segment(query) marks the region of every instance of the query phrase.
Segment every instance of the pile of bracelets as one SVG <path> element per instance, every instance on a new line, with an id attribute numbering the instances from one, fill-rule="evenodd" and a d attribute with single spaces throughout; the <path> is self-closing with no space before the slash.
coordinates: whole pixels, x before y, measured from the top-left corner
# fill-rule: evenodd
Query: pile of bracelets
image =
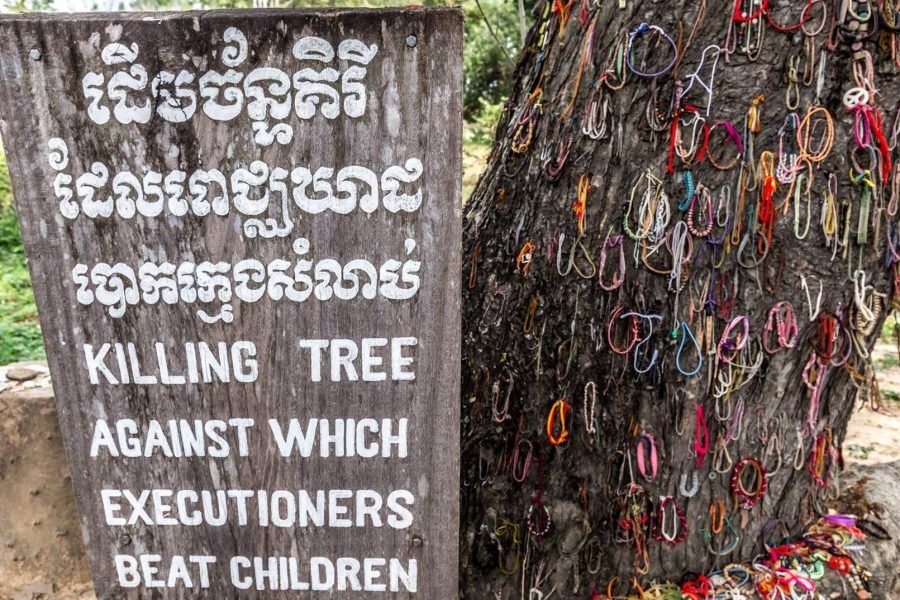
<path id="1" fill-rule="evenodd" d="M 841 590 L 840 598 L 869 598 L 869 574 L 856 560 L 863 548 L 864 533 L 856 527 L 854 517 L 845 515 L 829 515 L 819 520 L 802 535 L 795 538 L 788 538 L 766 548 L 766 553 L 750 563 L 729 563 L 719 570 L 684 581 L 679 585 L 670 584 L 649 586 L 633 597 L 646 600 L 674 598 L 696 600 L 711 598 L 758 598 L 764 600 L 787 598 L 812 597 L 829 575 L 833 577 L 830 582 L 832 589 L 836 586 Z M 603 598 L 599 593 L 594 595 L 595 600 Z"/>
<path id="2" fill-rule="evenodd" d="M 827 597 L 816 594 L 828 591 L 832 597 L 865 599 L 871 597 L 869 590 L 870 573 L 859 564 L 858 558 L 864 547 L 865 534 L 857 527 L 853 516 L 832 514 L 821 519 L 809 527 L 805 533 L 766 544 L 765 552 L 751 562 L 742 563 L 732 562 L 706 574 L 685 578 L 679 583 L 669 581 L 642 586 L 636 578 L 626 581 L 613 578 L 605 586 L 595 587 L 590 600 L 678 600 L 749 599 L 772 600 Z M 837 589 L 840 596 L 833 595 Z"/>
<path id="3" fill-rule="evenodd" d="M 871 351 L 888 312 L 900 308 L 900 0 L 742 0 L 678 2 L 539 0 L 511 98 L 502 117 L 486 173 L 466 207 L 464 315 L 469 344 L 464 344 L 463 465 L 464 522 L 479 528 L 463 541 L 464 577 L 475 578 L 497 598 L 610 598 L 734 600 L 814 598 L 822 580 L 837 575 L 845 598 L 868 598 L 868 576 L 856 560 L 863 536 L 852 517 L 825 516 L 840 490 L 845 425 L 854 407 L 879 402 Z M 660 584 L 678 564 L 706 575 Z M 785 517 L 781 540 L 762 534 L 770 522 Z"/>

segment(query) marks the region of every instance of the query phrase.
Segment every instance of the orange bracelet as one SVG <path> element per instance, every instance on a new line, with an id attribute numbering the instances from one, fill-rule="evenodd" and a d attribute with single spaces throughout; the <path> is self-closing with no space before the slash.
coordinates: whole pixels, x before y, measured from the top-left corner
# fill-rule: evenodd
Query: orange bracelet
<path id="1" fill-rule="evenodd" d="M 548 415 L 547 422 L 547 433 L 550 443 L 555 446 L 561 445 L 568 440 L 569 434 L 567 419 L 570 406 L 563 398 L 553 404 Z M 558 417 L 560 423 L 560 427 L 558 435 L 554 435 L 555 424 Z"/>
<path id="2" fill-rule="evenodd" d="M 713 534 L 717 534 L 721 532 L 724 526 L 725 512 L 725 505 L 724 501 L 721 500 L 711 503 L 709 511 L 710 515 L 710 528 Z"/>
<path id="3" fill-rule="evenodd" d="M 533 255 L 535 248 L 535 244 L 529 241 L 523 245 L 517 257 L 516 264 L 518 271 L 522 272 L 523 276 L 527 276 L 529 270 L 533 259 Z"/>
<path id="4" fill-rule="evenodd" d="M 577 196 L 572 208 L 577 220 L 577 227 L 580 237 L 584 232 L 584 225 L 588 196 L 590 189 L 591 179 L 591 175 L 581 175 L 578 182 Z"/>
<path id="5" fill-rule="evenodd" d="M 618 576 L 614 576 L 608 583 L 607 588 L 607 600 L 614 600 L 614 587 L 618 580 Z"/>

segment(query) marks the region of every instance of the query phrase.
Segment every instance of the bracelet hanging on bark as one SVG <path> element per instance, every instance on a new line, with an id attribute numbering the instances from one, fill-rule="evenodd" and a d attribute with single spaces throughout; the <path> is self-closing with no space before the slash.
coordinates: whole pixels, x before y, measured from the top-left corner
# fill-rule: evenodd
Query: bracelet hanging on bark
<path id="1" fill-rule="evenodd" d="M 731 489 L 733 494 L 745 509 L 750 509 L 762 500 L 767 490 L 766 473 L 761 463 L 756 459 L 748 457 L 740 460 L 734 468 L 731 480 Z M 749 472 L 750 480 L 746 480 Z"/>

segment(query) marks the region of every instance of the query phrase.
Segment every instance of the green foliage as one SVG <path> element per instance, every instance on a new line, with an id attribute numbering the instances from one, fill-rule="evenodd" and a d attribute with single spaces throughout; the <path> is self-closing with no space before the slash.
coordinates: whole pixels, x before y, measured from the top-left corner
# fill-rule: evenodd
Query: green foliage
<path id="1" fill-rule="evenodd" d="M 53 0 L 5 0 L 0 3 L 0 7 L 1 7 L 11 12 L 24 12 L 47 11 L 52 8 Z"/>
<path id="2" fill-rule="evenodd" d="M 848 452 L 852 457 L 857 459 L 864 460 L 868 459 L 870 454 L 876 449 L 872 446 L 865 446 L 857 444 L 848 444 L 846 448 Z"/>
<path id="3" fill-rule="evenodd" d="M 882 400 L 894 403 L 900 403 L 900 394 L 896 390 L 888 389 L 880 389 Z"/>
<path id="4" fill-rule="evenodd" d="M 43 343 L 37 318 L 37 314 L 13 200 L 5 156 L 0 151 L 0 364 L 17 361 L 44 358 Z"/>
<path id="5" fill-rule="evenodd" d="M 876 371 L 883 371 L 900 366 L 900 360 L 895 353 L 888 353 L 875 360 L 873 365 Z"/>
<path id="6" fill-rule="evenodd" d="M 467 127 L 467 132 L 471 132 L 465 141 L 489 147 L 492 143 L 496 127 L 502 113 L 504 105 L 504 101 L 502 100 L 496 103 L 484 104 L 474 117 L 468 120 Z"/>
<path id="7" fill-rule="evenodd" d="M 900 331 L 900 323 L 898 323 L 896 314 L 890 314 L 886 319 L 882 327 L 882 338 L 889 339 L 896 336 Z"/>
<path id="8" fill-rule="evenodd" d="M 514 66 L 507 57 L 515 61 L 520 49 L 520 32 L 516 0 L 479 0 L 483 15 L 474 0 L 466 0 L 464 75 L 464 108 L 466 119 L 470 121 L 476 120 L 484 108 L 502 104 L 508 96 L 513 76 Z M 530 9 L 534 0 L 529 0 L 526 4 L 526 14 L 530 15 Z M 491 27 L 498 38 L 491 36 Z"/>
<path id="9" fill-rule="evenodd" d="M 491 148 L 491 132 L 494 127 L 486 127 L 480 123 L 465 122 L 463 132 L 463 178 L 462 182 L 463 200 L 464 205 L 475 187 L 482 172 Z"/>
<path id="10" fill-rule="evenodd" d="M 206 0 L 202 1 L 182 0 L 134 0 L 132 6 L 132 10 L 141 11 L 165 10 L 170 11 L 200 9 L 231 9 L 250 8 L 254 5 L 252 0 Z"/>

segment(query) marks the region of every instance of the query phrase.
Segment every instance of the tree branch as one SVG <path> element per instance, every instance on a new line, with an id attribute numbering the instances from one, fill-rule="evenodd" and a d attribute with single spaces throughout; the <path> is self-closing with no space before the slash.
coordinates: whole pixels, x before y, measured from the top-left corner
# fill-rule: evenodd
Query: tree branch
<path id="1" fill-rule="evenodd" d="M 502 51 L 509 65 L 513 68 L 514 63 L 505 46 L 495 32 L 486 14 L 479 1 L 480 0 L 474 0 L 480 12 L 491 35 Z"/>

